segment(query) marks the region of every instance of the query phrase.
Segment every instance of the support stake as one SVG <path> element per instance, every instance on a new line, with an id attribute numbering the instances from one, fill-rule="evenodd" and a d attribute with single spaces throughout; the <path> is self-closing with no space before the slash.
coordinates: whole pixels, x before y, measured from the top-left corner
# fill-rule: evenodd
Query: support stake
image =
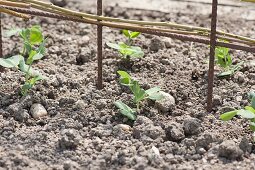
<path id="1" fill-rule="evenodd" d="M 0 15 L 0 58 L 4 57 L 3 56 L 2 43 L 2 26 L 1 19 L 2 21 L 1 12 Z"/>
<path id="2" fill-rule="evenodd" d="M 98 74 L 97 87 L 98 89 L 102 89 L 103 88 L 102 71 L 102 59 L 103 61 L 102 54 L 102 49 L 103 51 L 102 46 L 102 25 L 98 25 L 97 28 L 97 49 L 98 47 L 97 51 L 98 67 Z M 102 0 L 97 0 L 97 15 L 102 15 Z"/>
<path id="3" fill-rule="evenodd" d="M 212 107 L 213 93 L 214 75 L 214 71 L 215 55 L 216 41 L 216 37 L 217 19 L 217 10 L 218 0 L 212 0 L 212 10 L 211 27 L 210 44 L 210 59 L 209 63 L 208 80 L 208 84 L 207 101 L 207 111 L 210 112 L 212 111 Z"/>

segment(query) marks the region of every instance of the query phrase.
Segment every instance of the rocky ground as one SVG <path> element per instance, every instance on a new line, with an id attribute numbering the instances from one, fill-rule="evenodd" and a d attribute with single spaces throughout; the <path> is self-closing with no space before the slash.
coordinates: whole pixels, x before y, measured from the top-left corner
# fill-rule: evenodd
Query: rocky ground
<path id="1" fill-rule="evenodd" d="M 47 55 L 33 66 L 44 74 L 48 79 L 35 86 L 28 96 L 22 97 L 18 94 L 20 85 L 24 80 L 24 76 L 16 70 L 5 70 L 0 77 L 0 169 L 123 169 L 147 170 L 160 169 L 251 169 L 255 169 L 255 148 L 251 138 L 251 132 L 246 121 L 236 118 L 229 122 L 223 122 L 219 120 L 220 113 L 242 107 L 248 104 L 247 92 L 255 89 L 255 77 L 254 54 L 231 50 L 235 63 L 245 61 L 244 67 L 233 76 L 227 79 L 220 79 L 215 76 L 214 105 L 213 113 L 209 114 L 205 111 L 206 99 L 208 59 L 209 51 L 208 46 L 194 43 L 175 40 L 143 34 L 134 42 L 144 49 L 145 57 L 134 61 L 130 66 L 123 65 L 116 52 L 104 45 L 104 59 L 103 66 L 104 90 L 97 90 L 95 85 L 97 72 L 96 47 L 96 27 L 89 25 L 51 19 L 35 17 L 27 22 L 3 14 L 3 30 L 6 31 L 14 27 L 26 27 L 36 24 L 40 25 L 49 39 L 47 44 L 48 50 Z M 127 7 L 119 6 L 112 0 L 104 9 L 105 15 L 119 17 L 147 20 L 171 21 L 181 23 L 191 23 L 195 25 L 209 27 L 210 23 L 210 8 L 205 4 L 197 4 L 186 2 L 185 10 L 166 12 L 158 10 L 146 9 L 130 9 L 127 2 Z M 159 86 L 165 92 L 172 95 L 159 105 L 150 101 L 143 104 L 143 108 L 136 121 L 131 122 L 121 116 L 113 103 L 117 100 L 130 101 L 131 96 L 129 91 L 120 85 L 116 73 L 120 69 L 124 69 L 139 80 L 144 88 Z M 254 19 L 244 20 L 242 16 L 244 9 L 240 7 L 234 7 L 233 11 L 240 15 L 220 15 L 219 27 L 224 30 L 255 38 Z M 19 53 L 21 45 L 20 37 L 3 38 L 4 55 L 9 56 Z M 95 12 L 95 4 L 88 1 L 87 5 L 83 0 L 82 6 L 80 2 L 69 2 L 65 7 L 88 12 Z M 104 28 L 104 43 L 124 40 L 119 30 Z M 207 13 L 199 14 L 198 7 L 208 7 Z M 228 12 L 229 7 L 223 8 L 219 11 Z"/>

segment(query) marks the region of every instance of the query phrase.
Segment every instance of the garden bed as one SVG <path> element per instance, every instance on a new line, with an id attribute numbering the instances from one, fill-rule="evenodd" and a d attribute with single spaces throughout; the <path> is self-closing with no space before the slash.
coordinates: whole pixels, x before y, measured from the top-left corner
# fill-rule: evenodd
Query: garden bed
<path id="1" fill-rule="evenodd" d="M 104 90 L 96 89 L 97 71 L 96 44 L 96 26 L 44 18 L 33 17 L 30 21 L 26 22 L 10 16 L 3 15 L 3 30 L 6 31 L 14 27 L 22 28 L 37 24 L 41 26 L 48 41 L 48 52 L 42 60 L 36 63 L 34 67 L 40 70 L 47 79 L 35 86 L 26 97 L 20 97 L 19 92 L 20 83 L 25 83 L 22 74 L 15 70 L 5 70 L 0 76 L 0 167 L 6 169 L 143 169 L 255 169 L 255 149 L 252 143 L 252 133 L 249 129 L 248 122 L 237 118 L 229 122 L 219 121 L 219 115 L 226 111 L 242 108 L 248 104 L 247 93 L 255 89 L 255 77 L 254 54 L 240 51 L 231 51 L 235 64 L 245 60 L 244 66 L 232 77 L 225 79 L 215 77 L 213 114 L 208 114 L 205 110 L 209 48 L 205 45 L 143 34 L 134 42 L 146 52 L 144 58 L 136 59 L 129 65 L 123 64 L 118 53 L 107 47 L 105 43 L 123 40 L 120 30 L 104 28 L 104 53 L 103 68 Z M 135 122 L 130 121 L 123 117 L 113 103 L 118 100 L 129 102 L 132 97 L 129 90 L 119 84 L 116 72 L 121 69 L 126 71 L 138 80 L 145 89 L 157 86 L 173 97 L 175 101 L 171 101 L 171 110 L 166 112 L 160 111 L 153 101 L 144 102 L 142 109 Z M 170 21 L 210 27 L 210 12 L 201 14 L 197 10 L 197 4 L 187 3 L 184 11 L 166 13 L 159 10 L 126 9 L 120 6 L 107 6 L 103 12 L 108 16 L 147 20 Z M 219 29 L 254 38 L 254 20 L 245 20 L 241 18 L 243 9 L 235 8 L 235 13 L 239 13 L 240 18 L 230 15 L 219 15 Z M 19 53 L 22 44 L 17 36 L 3 39 L 3 47 L 4 56 L 10 56 Z M 46 108 L 48 115 L 39 119 L 32 118 L 30 112 L 31 105 L 39 102 Z M 81 5 L 77 2 L 69 2 L 67 8 L 95 13 L 95 4 Z M 228 7 L 219 9 L 228 13 Z M 211 7 L 200 3 L 199 7 Z M 194 11 L 192 16 L 186 11 Z"/>

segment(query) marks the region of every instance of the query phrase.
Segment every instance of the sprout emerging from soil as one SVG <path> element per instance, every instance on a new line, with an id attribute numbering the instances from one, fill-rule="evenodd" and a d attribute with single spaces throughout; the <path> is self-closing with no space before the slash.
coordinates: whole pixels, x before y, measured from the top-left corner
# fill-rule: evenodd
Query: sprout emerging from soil
<path id="1" fill-rule="evenodd" d="M 134 96 L 133 101 L 135 103 L 136 107 L 136 109 L 133 109 L 121 101 L 117 101 L 114 103 L 116 107 L 118 107 L 120 110 L 121 114 L 122 114 L 127 117 L 131 120 L 136 120 L 136 114 L 140 112 L 140 105 L 142 101 L 146 99 L 150 99 L 155 101 L 163 99 L 164 97 L 160 88 L 158 87 L 154 87 L 147 90 L 145 90 L 142 88 L 140 86 L 138 81 L 133 79 L 127 72 L 123 71 L 119 71 L 117 72 L 120 76 L 120 83 L 125 86 L 129 87 Z"/>
<path id="2" fill-rule="evenodd" d="M 127 38 L 127 39 L 126 43 L 122 42 L 117 43 L 119 44 L 113 43 L 106 43 L 107 45 L 108 46 L 114 49 L 119 50 L 117 51 L 121 54 L 122 58 L 129 61 L 131 57 L 132 58 L 140 58 L 144 56 L 144 53 L 141 48 L 136 46 L 132 46 L 133 42 L 133 39 L 139 36 L 140 34 L 140 32 L 134 32 L 127 30 L 122 30 L 123 35 Z"/>
<path id="3" fill-rule="evenodd" d="M 255 92 L 251 92 L 249 95 L 249 99 L 251 100 L 251 105 L 249 106 L 244 107 L 244 109 L 231 111 L 226 113 L 222 114 L 220 117 L 221 120 L 226 121 L 231 120 L 234 116 L 238 115 L 245 119 L 248 119 L 250 122 L 250 128 L 254 133 L 253 132 L 254 143 L 255 141 Z"/>
<path id="4" fill-rule="evenodd" d="M 23 49 L 21 54 L 17 55 L 8 58 L 2 59 L 4 58 L 0 58 L 0 65 L 6 68 L 16 68 L 18 69 L 25 74 L 25 83 L 22 87 L 21 90 L 21 94 L 23 95 L 27 95 L 27 93 L 36 83 L 38 81 L 43 79 L 43 76 L 37 71 L 33 70 L 32 65 L 34 61 L 39 60 L 43 57 L 46 51 L 45 45 L 47 38 L 45 39 L 42 33 L 40 26 L 32 26 L 31 28 L 19 29 L 13 29 L 9 31 L 6 35 L 10 37 L 16 34 L 19 34 L 23 41 Z"/>
<path id="5" fill-rule="evenodd" d="M 222 71 L 219 75 L 218 73 L 218 77 L 224 77 L 233 75 L 235 72 L 241 69 L 241 65 L 244 63 L 242 62 L 235 65 L 233 65 L 233 61 L 231 55 L 229 53 L 229 48 L 223 47 L 216 47 L 215 51 L 216 63 L 219 66 L 223 69 L 223 73 Z"/>

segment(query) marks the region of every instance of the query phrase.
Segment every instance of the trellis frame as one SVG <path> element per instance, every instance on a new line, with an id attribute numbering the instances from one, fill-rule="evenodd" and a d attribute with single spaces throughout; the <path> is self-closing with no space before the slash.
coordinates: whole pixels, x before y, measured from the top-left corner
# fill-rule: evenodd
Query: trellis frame
<path id="1" fill-rule="evenodd" d="M 213 90 L 214 78 L 215 54 L 215 50 L 216 46 L 228 47 L 229 48 L 246 51 L 255 53 L 255 46 L 241 45 L 223 42 L 218 42 L 216 34 L 217 30 L 217 12 L 218 0 L 212 0 L 212 12 L 211 25 L 210 40 L 173 33 L 160 32 L 154 31 L 151 29 L 145 29 L 143 28 L 125 25 L 118 25 L 105 22 L 100 20 L 94 21 L 85 21 L 81 19 L 50 13 L 38 11 L 33 11 L 26 9 L 12 7 L 0 6 L 0 9 L 4 8 L 8 10 L 9 9 L 13 11 L 18 12 L 22 14 L 28 14 L 36 16 L 40 16 L 60 19 L 63 20 L 70 20 L 70 21 L 87 23 L 97 25 L 97 57 L 98 65 L 97 86 L 98 90 L 103 88 L 102 65 L 103 67 L 103 47 L 102 49 L 103 40 L 102 36 L 103 26 L 114 28 L 123 29 L 128 29 L 132 31 L 137 31 L 149 34 L 168 37 L 177 39 L 185 41 L 189 41 L 201 43 L 210 45 L 210 55 L 208 75 L 207 103 L 207 112 L 211 112 L 212 110 Z M 103 4 L 102 0 L 97 0 L 97 15 L 102 17 L 103 9 Z M 2 42 L 1 21 L 1 10 L 0 12 L 0 57 L 2 57 Z"/>

